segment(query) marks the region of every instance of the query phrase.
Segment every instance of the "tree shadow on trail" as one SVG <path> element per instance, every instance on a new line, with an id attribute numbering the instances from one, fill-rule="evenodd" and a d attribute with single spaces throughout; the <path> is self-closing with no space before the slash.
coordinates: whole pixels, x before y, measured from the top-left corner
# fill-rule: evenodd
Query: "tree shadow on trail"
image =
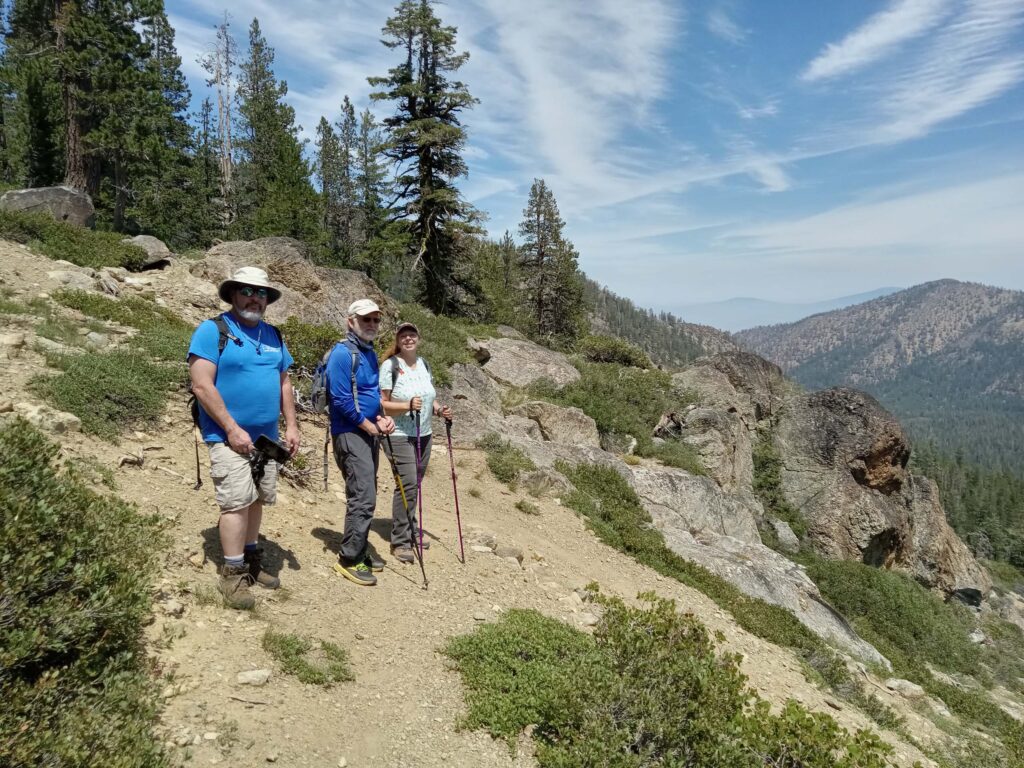
<path id="1" fill-rule="evenodd" d="M 290 549 L 285 549 L 275 541 L 260 533 L 259 542 L 263 550 L 261 569 L 271 575 L 278 576 L 286 562 L 289 570 L 301 570 L 301 565 L 294 552 Z M 218 566 L 223 563 L 223 552 L 220 542 L 218 525 L 214 525 L 202 531 L 204 557 Z"/>

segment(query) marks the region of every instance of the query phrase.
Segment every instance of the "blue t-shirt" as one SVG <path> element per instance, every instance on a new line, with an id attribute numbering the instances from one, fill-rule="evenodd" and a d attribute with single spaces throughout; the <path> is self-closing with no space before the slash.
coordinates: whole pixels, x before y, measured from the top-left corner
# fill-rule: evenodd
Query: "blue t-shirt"
<path id="1" fill-rule="evenodd" d="M 241 347 L 229 338 L 218 359 L 219 332 L 213 319 L 201 323 L 193 334 L 187 356 L 195 355 L 216 364 L 215 385 L 230 415 L 250 436 L 254 442 L 262 433 L 274 440 L 278 439 L 278 423 L 281 407 L 281 374 L 289 369 L 293 363 L 293 359 L 277 332 L 262 320 L 256 328 L 250 328 L 236 321 L 230 313 L 223 313 L 223 317 L 231 333 L 243 342 Z M 225 431 L 199 406 L 200 428 L 205 442 L 227 442 Z"/>
<path id="2" fill-rule="evenodd" d="M 352 356 L 348 347 L 340 342 L 335 344 L 328 358 L 327 373 L 331 427 L 332 435 L 355 432 L 364 418 L 373 421 L 380 412 L 379 368 L 377 358 L 372 346 L 350 335 L 349 339 L 355 342 L 359 350 L 359 359 L 356 374 L 359 408 L 357 413 L 352 393 Z"/>

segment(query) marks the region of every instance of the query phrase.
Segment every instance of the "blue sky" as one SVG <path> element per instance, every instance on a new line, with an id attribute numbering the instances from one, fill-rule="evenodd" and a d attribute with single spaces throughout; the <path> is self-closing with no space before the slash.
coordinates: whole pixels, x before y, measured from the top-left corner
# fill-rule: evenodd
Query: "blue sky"
<path id="1" fill-rule="evenodd" d="M 450 0 L 435 7 L 441 19 L 459 28 L 459 48 L 471 54 L 460 75 L 481 103 L 463 117 L 469 133 L 464 195 L 488 215 L 491 235 L 517 229 L 531 181 L 542 176 L 553 190 L 586 274 L 644 306 L 663 308 L 746 295 L 779 301 L 808 301 L 949 277 L 1024 290 L 1024 0 L 863 0 L 852 2 L 733 0 Z M 233 0 L 217 8 L 205 0 L 169 0 L 168 9 L 194 97 L 207 93 L 197 57 L 211 45 L 218 16 L 227 11 L 240 44 L 254 15 L 277 54 L 276 73 L 289 83 L 289 99 L 309 138 L 321 114 L 336 120 L 343 95 L 383 116 L 388 107 L 369 104 L 366 76 L 385 74 L 396 56 L 378 41 L 391 5 L 359 0 Z"/>

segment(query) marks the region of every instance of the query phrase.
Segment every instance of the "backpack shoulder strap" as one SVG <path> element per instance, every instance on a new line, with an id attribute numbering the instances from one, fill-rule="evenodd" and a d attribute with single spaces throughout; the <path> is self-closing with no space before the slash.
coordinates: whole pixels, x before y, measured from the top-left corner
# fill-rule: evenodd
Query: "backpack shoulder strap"
<path id="1" fill-rule="evenodd" d="M 355 343 L 347 339 L 341 342 L 349 351 L 352 359 L 351 368 L 351 386 L 354 406 L 357 414 L 362 415 L 359 405 L 356 375 L 361 355 L 359 349 Z"/>
<path id="2" fill-rule="evenodd" d="M 390 359 L 392 390 L 393 391 L 397 383 L 399 374 L 399 363 L 397 355 L 393 355 Z"/>
<path id="3" fill-rule="evenodd" d="M 243 346 L 243 341 L 232 333 L 228 326 L 223 313 L 212 319 L 216 326 L 219 332 L 218 349 L 218 359 L 222 354 L 229 339 L 239 346 Z"/>

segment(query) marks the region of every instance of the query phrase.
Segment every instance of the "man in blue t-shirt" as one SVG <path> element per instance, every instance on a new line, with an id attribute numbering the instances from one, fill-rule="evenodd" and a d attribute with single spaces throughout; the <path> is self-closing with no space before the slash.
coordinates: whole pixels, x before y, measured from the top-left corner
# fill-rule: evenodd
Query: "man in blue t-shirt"
<path id="1" fill-rule="evenodd" d="M 334 566 L 336 572 L 357 584 L 371 586 L 377 584 L 373 570 L 382 571 L 384 564 L 368 546 L 367 538 L 376 504 L 376 479 L 379 455 L 379 438 L 394 431 L 394 422 L 381 408 L 378 363 L 373 344 L 380 327 L 381 313 L 377 304 L 367 298 L 352 302 L 348 309 L 348 333 L 346 341 L 337 343 L 331 351 L 327 361 L 327 377 L 332 440 L 336 461 L 345 478 L 347 506 L 339 563 Z M 353 369 L 353 353 L 358 355 Z M 353 372 L 357 391 L 353 392 Z"/>
<path id="2" fill-rule="evenodd" d="M 252 582 L 273 590 L 281 586 L 278 578 L 262 570 L 262 551 L 259 545 L 259 532 L 264 506 L 276 503 L 277 462 L 268 460 L 261 479 L 254 479 L 249 457 L 260 434 L 277 441 L 279 416 L 283 413 L 286 426 L 284 442 L 293 456 L 301 443 L 288 369 L 294 362 L 277 329 L 261 320 L 268 305 L 280 298 L 281 292 L 270 285 L 266 271 L 253 267 L 242 267 L 219 286 L 219 296 L 232 307 L 220 317 L 227 331 L 224 340 L 216 319 L 203 321 L 193 334 L 188 351 L 188 362 L 193 391 L 199 404 L 199 426 L 210 453 L 210 471 L 221 513 L 218 525 L 225 560 L 218 585 L 228 606 L 251 609 L 255 601 L 248 588 Z"/>

